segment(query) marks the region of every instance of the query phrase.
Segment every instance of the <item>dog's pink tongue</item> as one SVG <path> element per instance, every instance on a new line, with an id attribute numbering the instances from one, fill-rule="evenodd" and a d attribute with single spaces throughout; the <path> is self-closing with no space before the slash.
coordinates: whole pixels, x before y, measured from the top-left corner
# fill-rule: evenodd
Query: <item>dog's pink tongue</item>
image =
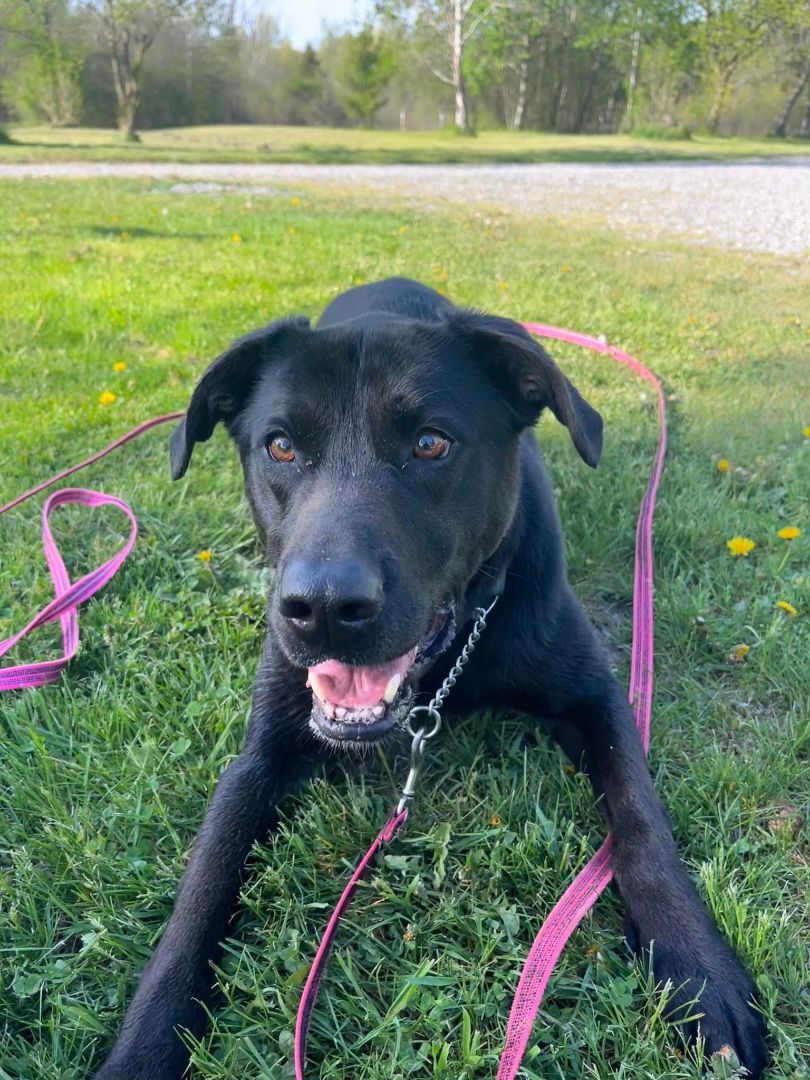
<path id="1" fill-rule="evenodd" d="M 400 657 L 382 665 L 362 667 L 349 665 L 330 659 L 308 669 L 309 683 L 316 695 L 322 700 L 326 700 L 337 706 L 352 708 L 372 706 L 381 701 L 391 678 L 395 675 L 403 676 L 411 667 L 415 658 L 415 649 Z"/>

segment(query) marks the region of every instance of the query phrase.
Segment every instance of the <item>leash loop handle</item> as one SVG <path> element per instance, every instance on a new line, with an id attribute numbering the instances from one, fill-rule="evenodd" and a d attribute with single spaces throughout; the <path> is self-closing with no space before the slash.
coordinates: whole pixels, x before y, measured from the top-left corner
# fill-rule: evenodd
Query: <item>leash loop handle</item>
<path id="1" fill-rule="evenodd" d="M 42 518 L 43 548 L 54 586 L 55 598 L 18 633 L 0 643 L 0 658 L 12 649 L 21 639 L 41 625 L 60 618 L 64 652 L 59 659 L 20 665 L 0 669 L 0 691 L 33 688 L 56 682 L 78 649 L 79 641 L 77 607 L 101 588 L 111 579 L 131 552 L 137 537 L 137 521 L 131 508 L 122 499 L 89 489 L 67 488 L 50 494 L 43 505 Z M 130 534 L 123 547 L 101 566 L 71 584 L 63 561 L 50 529 L 49 519 L 52 508 L 68 503 L 76 503 L 89 507 L 111 505 L 121 510 L 130 520 Z M 114 450 L 155 427 L 183 417 L 183 412 L 174 412 L 152 418 L 138 425 L 97 452 L 40 483 L 0 507 L 0 516 L 72 474 L 102 459 Z"/>
<path id="2" fill-rule="evenodd" d="M 35 688 L 57 681 L 69 662 L 77 652 L 79 640 L 77 607 L 96 593 L 114 576 L 131 551 L 138 535 L 137 520 L 129 505 L 117 497 L 88 489 L 68 488 L 51 494 L 44 502 L 42 516 L 43 548 L 54 587 L 55 597 L 20 631 L 0 643 L 0 657 L 4 656 L 24 637 L 39 627 L 58 618 L 61 624 L 63 653 L 58 659 L 18 665 L 0 669 L 0 691 Z M 100 566 L 71 584 L 63 559 L 50 529 L 50 513 L 56 506 L 73 503 L 89 507 L 114 506 L 123 512 L 130 522 L 130 533 L 122 548 Z"/>

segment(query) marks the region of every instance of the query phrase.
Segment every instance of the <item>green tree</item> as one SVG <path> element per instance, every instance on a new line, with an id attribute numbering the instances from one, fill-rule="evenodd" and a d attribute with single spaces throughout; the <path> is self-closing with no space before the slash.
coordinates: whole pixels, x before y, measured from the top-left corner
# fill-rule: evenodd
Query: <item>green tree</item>
<path id="1" fill-rule="evenodd" d="M 704 53 L 709 68 L 711 101 L 708 120 L 709 128 L 713 133 L 717 131 L 731 95 L 734 81 L 742 65 L 760 51 L 771 34 L 777 15 L 779 0 L 692 0 L 696 16 L 693 23 L 696 38 Z"/>
<path id="2" fill-rule="evenodd" d="M 388 43 L 383 36 L 370 25 L 366 25 L 356 34 L 347 34 L 343 40 L 340 61 L 337 72 L 339 102 L 349 118 L 357 121 L 365 127 L 371 127 L 377 113 L 385 102 L 384 92 L 390 81 L 394 67 L 394 60 Z"/>
<path id="3" fill-rule="evenodd" d="M 810 0 L 796 0 L 787 5 L 783 15 L 779 45 L 783 47 L 787 68 L 792 76 L 792 81 L 788 95 L 783 106 L 774 122 L 772 134 L 778 138 L 786 135 L 792 112 L 805 90 L 810 84 Z M 810 98 L 807 105 L 807 123 L 810 124 Z M 810 132 L 803 132 L 806 136 Z"/>
<path id="4" fill-rule="evenodd" d="M 468 45 L 503 0 L 378 0 L 378 10 L 388 16 L 413 27 L 413 39 L 421 58 L 433 75 L 453 91 L 455 128 L 461 131 L 470 131 L 470 110 L 465 68 L 465 55 Z"/>
<path id="5" fill-rule="evenodd" d="M 127 139 L 135 138 L 135 115 L 140 99 L 143 67 L 146 56 L 163 27 L 173 19 L 193 18 L 204 21 L 214 16 L 220 6 L 220 0 L 86 0 L 86 6 L 98 19 L 110 59 L 117 106 L 117 121 L 120 132 Z"/>
<path id="6" fill-rule="evenodd" d="M 5 72 L 5 92 L 16 112 L 25 118 L 61 126 L 76 123 L 80 107 L 79 73 L 86 50 L 73 32 L 67 0 L 0 0 L 0 27 L 4 40 L 4 53 L 8 66 Z"/>

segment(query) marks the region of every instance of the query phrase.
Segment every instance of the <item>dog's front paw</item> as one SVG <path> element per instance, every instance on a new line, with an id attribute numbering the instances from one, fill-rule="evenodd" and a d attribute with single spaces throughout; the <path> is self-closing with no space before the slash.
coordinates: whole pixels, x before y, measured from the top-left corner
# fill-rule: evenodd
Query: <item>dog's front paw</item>
<path id="1" fill-rule="evenodd" d="M 687 941 L 678 946 L 656 942 L 653 946 L 653 969 L 657 983 L 662 986 L 669 983 L 672 988 L 667 1009 L 668 1019 L 680 1024 L 689 1040 L 704 1039 L 706 1056 L 718 1053 L 730 1057 L 732 1050 L 747 1071 L 751 1080 L 758 1080 L 769 1062 L 766 1024 L 756 1007 L 757 993 L 755 986 L 733 951 L 717 934 L 691 948 Z"/>

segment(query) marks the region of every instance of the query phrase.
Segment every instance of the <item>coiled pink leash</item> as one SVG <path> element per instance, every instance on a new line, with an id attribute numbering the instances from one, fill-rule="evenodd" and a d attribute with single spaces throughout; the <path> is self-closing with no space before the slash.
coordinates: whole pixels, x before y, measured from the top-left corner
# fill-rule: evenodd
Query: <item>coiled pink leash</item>
<path id="1" fill-rule="evenodd" d="M 4 656 L 24 637 L 39 627 L 58 618 L 62 625 L 63 655 L 56 659 L 0 668 L 0 691 L 35 688 L 57 681 L 77 651 L 79 639 L 77 607 L 100 589 L 113 577 L 130 553 L 137 537 L 137 520 L 130 506 L 120 498 L 88 489 L 66 488 L 52 494 L 44 502 L 42 514 L 43 548 L 54 586 L 55 598 L 47 605 L 20 631 L 0 643 L 0 657 Z M 107 561 L 72 584 L 51 531 L 49 518 L 53 508 L 69 503 L 76 503 L 87 507 L 114 506 L 123 512 L 130 521 L 130 534 L 122 548 Z M 0 516 L 30 498 L 75 472 L 99 460 L 114 450 L 156 426 L 182 417 L 182 411 L 153 418 L 139 425 L 98 452 L 30 489 L 0 508 Z"/>
<path id="2" fill-rule="evenodd" d="M 655 503 L 663 467 L 667 441 L 666 406 L 661 383 L 651 371 L 629 354 L 593 337 L 544 324 L 523 323 L 525 329 L 536 336 L 554 339 L 603 353 L 626 366 L 654 387 L 657 398 L 659 433 L 653 466 L 640 509 L 636 531 L 632 651 L 629 696 L 646 754 L 648 750 L 653 689 L 653 585 L 652 530 Z M 609 836 L 567 889 L 543 923 L 527 956 L 510 1012 L 505 1043 L 496 1080 L 514 1080 L 522 1062 L 549 978 L 567 941 L 612 878 Z M 392 814 L 351 876 L 324 931 L 304 988 L 298 1010 L 294 1040 L 295 1080 L 304 1080 L 308 1026 L 340 920 L 349 905 L 356 888 L 381 846 L 391 841 L 408 816 L 407 809 Z"/>

